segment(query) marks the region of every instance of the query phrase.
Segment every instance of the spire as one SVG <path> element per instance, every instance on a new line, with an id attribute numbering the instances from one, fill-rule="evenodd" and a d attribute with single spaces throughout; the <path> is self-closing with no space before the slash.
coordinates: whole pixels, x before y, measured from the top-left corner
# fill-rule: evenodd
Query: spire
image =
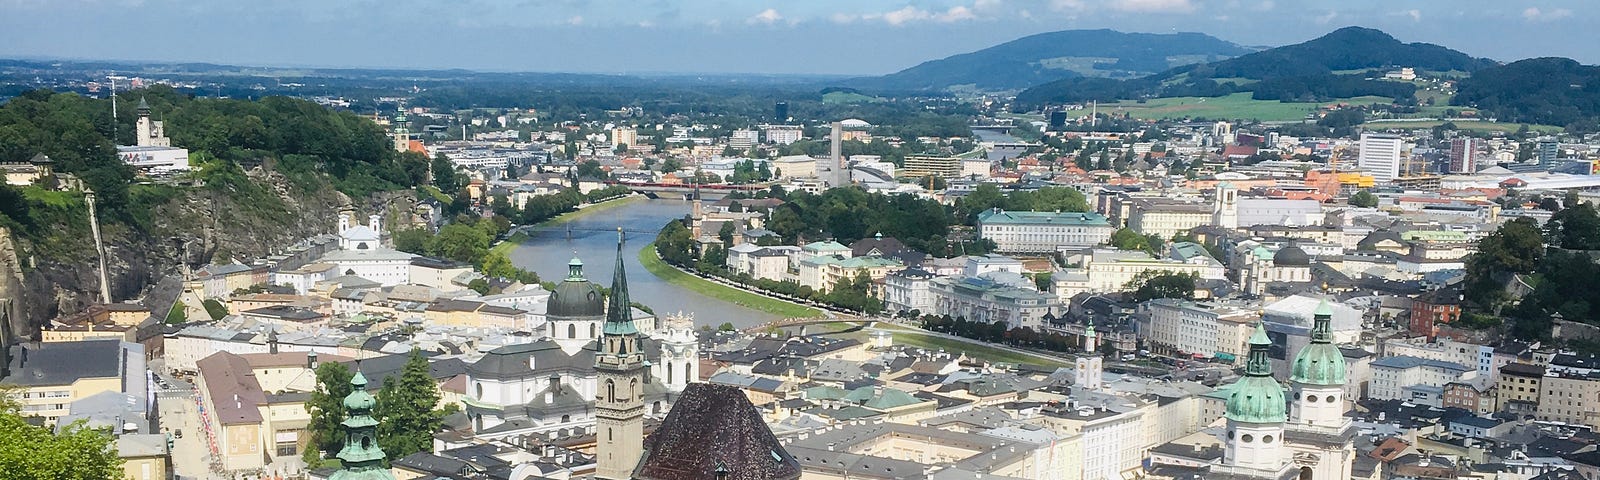
<path id="1" fill-rule="evenodd" d="M 1313 319 L 1313 327 L 1311 333 L 1311 343 L 1316 344 L 1325 344 L 1332 343 L 1331 323 L 1332 309 L 1327 301 L 1323 300 L 1314 312 Z"/>
<path id="2" fill-rule="evenodd" d="M 343 447 L 336 457 L 342 461 L 342 468 L 331 476 L 329 480 L 364 479 L 393 479 L 393 475 L 381 465 L 386 455 L 377 444 L 375 431 L 378 422 L 369 415 L 376 402 L 374 397 L 366 390 L 368 381 L 358 368 L 350 381 L 353 391 L 342 401 L 349 415 L 342 423 L 346 437 Z"/>
<path id="3" fill-rule="evenodd" d="M 136 112 L 141 115 L 148 115 L 150 108 L 145 97 L 141 97 L 139 104 L 137 105 Z"/>
<path id="4" fill-rule="evenodd" d="M 618 226 L 618 235 L 617 258 L 606 316 L 604 331 L 605 335 L 631 335 L 639 333 L 634 325 L 631 312 L 631 303 L 625 273 L 623 247 L 625 238 L 622 229 Z"/>
<path id="5" fill-rule="evenodd" d="M 1249 350 L 1247 361 L 1246 375 L 1252 377 L 1270 377 L 1272 373 L 1268 352 L 1271 346 L 1271 341 L 1266 332 L 1262 323 L 1258 323 L 1254 333 L 1249 339 Z"/>
<path id="6" fill-rule="evenodd" d="M 1091 320 L 1086 327 L 1085 336 L 1085 345 L 1084 350 L 1088 353 L 1095 353 L 1097 348 L 1097 335 L 1095 331 L 1093 321 Z"/>
<path id="7" fill-rule="evenodd" d="M 579 257 L 577 257 L 575 252 L 575 256 L 568 262 L 569 270 L 569 276 L 565 281 L 573 281 L 580 282 L 585 281 L 583 274 L 583 264 Z"/>

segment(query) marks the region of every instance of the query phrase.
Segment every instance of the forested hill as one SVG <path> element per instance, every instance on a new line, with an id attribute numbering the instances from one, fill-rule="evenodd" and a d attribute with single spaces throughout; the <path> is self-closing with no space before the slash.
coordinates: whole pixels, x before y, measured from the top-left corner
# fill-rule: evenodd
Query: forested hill
<path id="1" fill-rule="evenodd" d="M 1406 83 L 1369 80 L 1374 75 L 1391 68 L 1410 67 L 1425 71 L 1448 72 L 1472 72 L 1495 66 L 1494 62 L 1432 44 L 1402 42 L 1379 30 L 1357 27 L 1346 27 L 1309 41 L 1270 49 L 1216 62 L 1178 67 L 1144 78 L 1119 81 L 1099 79 L 1066 79 L 1034 86 L 1018 94 L 1017 104 L 1028 107 L 1057 102 L 1105 101 L 1158 96 L 1214 96 L 1250 90 L 1256 99 L 1309 101 L 1368 95 L 1405 99 L 1414 95 L 1415 87 Z"/>
<path id="2" fill-rule="evenodd" d="M 1476 106 L 1502 121 L 1566 126 L 1569 130 L 1590 132 L 1600 130 L 1600 67 L 1580 64 L 1574 60 L 1563 58 L 1532 58 L 1482 70 L 1459 82 L 1457 93 L 1452 102 L 1459 105 Z"/>
<path id="3" fill-rule="evenodd" d="M 1383 31 L 1360 27 L 1345 27 L 1305 42 L 1270 49 L 1216 62 L 1174 68 L 1155 77 L 1163 80 L 1172 79 L 1181 75 L 1191 78 L 1233 78 L 1266 79 L 1284 77 L 1326 75 L 1338 72 L 1382 68 L 1412 67 L 1419 70 L 1472 72 L 1497 65 L 1491 60 L 1478 58 L 1438 45 L 1423 43 L 1403 43 Z"/>
<path id="4" fill-rule="evenodd" d="M 428 179 L 429 162 L 423 155 L 394 153 L 382 129 L 371 120 L 348 112 L 333 111 L 306 101 L 277 97 L 257 101 L 188 98 L 161 86 L 119 94 L 124 103 L 113 121 L 110 101 L 41 90 L 24 93 L 0 106 L 0 162 L 25 162 L 38 153 L 53 159 L 56 172 L 75 175 L 96 192 L 98 215 L 107 245 L 114 300 L 136 298 L 141 290 L 177 268 L 178 264 L 251 257 L 278 250 L 306 236 L 327 232 L 338 209 L 347 203 L 370 213 L 382 213 L 368 203 L 375 193 L 402 190 L 403 199 L 415 197 L 408 191 Z M 21 296 L 29 318 L 35 322 L 52 317 L 60 309 L 73 312 L 98 294 L 93 277 L 95 257 L 88 224 L 88 213 L 81 192 L 56 190 L 57 178 L 22 187 L 0 185 L 0 223 L 15 239 L 19 255 L 29 266 Z M 136 104 L 143 97 L 151 106 L 152 116 L 163 121 L 174 146 L 190 149 L 194 170 L 169 181 L 142 180 L 116 156 L 115 145 L 133 143 Z"/>
<path id="5" fill-rule="evenodd" d="M 980 50 L 931 61 L 885 76 L 854 79 L 844 83 L 857 88 L 890 91 L 936 91 L 959 86 L 969 86 L 983 90 L 1014 90 L 1068 77 L 1100 77 L 1135 78 L 1167 70 L 1175 66 L 1213 61 L 1250 53 L 1251 49 L 1199 33 L 1173 33 L 1169 34 L 1127 33 L 1102 29 L 1098 30 L 1069 30 L 1036 34 Z"/>

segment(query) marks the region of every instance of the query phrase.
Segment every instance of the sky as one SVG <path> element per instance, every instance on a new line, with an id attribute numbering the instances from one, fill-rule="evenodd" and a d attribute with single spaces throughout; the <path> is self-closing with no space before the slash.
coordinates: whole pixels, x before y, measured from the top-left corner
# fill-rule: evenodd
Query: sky
<path id="1" fill-rule="evenodd" d="M 1506 61 L 1539 56 L 1565 56 L 1589 64 L 1600 63 L 1599 0 L 781 0 L 0 0 L 0 57 L 202 62 L 267 66 L 366 67 L 596 73 L 727 73 L 873 75 L 893 72 L 929 60 L 979 49 L 1030 34 L 1067 29 L 1107 28 L 1133 32 L 1201 32 L 1244 45 L 1273 46 L 1301 42 L 1350 24 L 1381 29 L 1404 41 L 1436 43 L 1477 56 Z"/>

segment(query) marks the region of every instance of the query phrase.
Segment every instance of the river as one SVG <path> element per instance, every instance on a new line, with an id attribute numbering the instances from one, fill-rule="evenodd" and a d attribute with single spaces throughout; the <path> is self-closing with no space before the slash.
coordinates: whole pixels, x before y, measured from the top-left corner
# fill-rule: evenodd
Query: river
<path id="1" fill-rule="evenodd" d="M 689 204 L 681 199 L 660 198 L 644 200 L 604 211 L 563 224 L 529 231 L 529 238 L 512 251 L 510 258 L 517 267 L 535 270 L 542 278 L 557 281 L 567 276 L 567 264 L 575 253 L 583 261 L 585 277 L 607 288 L 611 283 L 616 259 L 617 237 L 616 230 L 620 225 L 627 234 L 624 256 L 631 299 L 650 307 L 658 314 L 663 315 L 678 312 L 693 313 L 696 324 L 716 326 L 728 321 L 740 329 L 775 320 L 777 316 L 704 296 L 661 280 L 644 269 L 637 259 L 638 252 L 655 238 L 657 231 L 671 219 L 680 218 L 689 212 Z M 571 238 L 567 238 L 569 225 Z"/>

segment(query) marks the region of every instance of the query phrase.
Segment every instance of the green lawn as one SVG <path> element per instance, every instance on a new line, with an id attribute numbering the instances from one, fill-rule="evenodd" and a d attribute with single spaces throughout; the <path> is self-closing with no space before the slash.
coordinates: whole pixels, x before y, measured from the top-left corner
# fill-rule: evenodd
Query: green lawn
<path id="1" fill-rule="evenodd" d="M 608 210 L 645 200 L 645 197 L 641 195 L 631 195 L 596 204 L 574 211 L 566 213 L 537 224 L 541 226 L 563 224 Z"/>
<path id="2" fill-rule="evenodd" d="M 709 297 L 786 318 L 806 318 L 821 317 L 822 313 L 817 309 L 744 291 L 716 283 L 681 271 L 669 265 L 659 257 L 653 243 L 644 246 L 638 255 L 638 259 L 648 272 L 665 281 Z"/>
<path id="3" fill-rule="evenodd" d="M 1253 100 L 1250 92 L 1241 92 L 1221 97 L 1173 97 L 1150 99 L 1141 104 L 1135 101 L 1124 101 L 1098 105 L 1098 111 L 1105 113 L 1127 113 L 1136 118 L 1150 120 L 1190 117 L 1201 117 L 1215 119 L 1249 119 L 1263 121 L 1300 121 L 1321 106 L 1338 103 L 1356 104 L 1389 103 L 1391 98 L 1370 96 L 1350 98 L 1321 103 L 1282 102 L 1271 100 Z M 1069 115 L 1081 116 L 1089 114 L 1089 109 L 1071 111 Z"/>
<path id="4" fill-rule="evenodd" d="M 1486 122 L 1458 121 L 1454 124 L 1461 130 L 1478 131 L 1495 131 L 1509 133 L 1517 132 L 1523 124 L 1504 122 Z M 1429 129 L 1443 124 L 1445 121 L 1387 121 L 1385 122 L 1368 122 L 1362 125 L 1369 129 Z M 1530 131 L 1541 133 L 1559 133 L 1563 131 L 1563 127 L 1547 125 L 1529 125 Z"/>
<path id="5" fill-rule="evenodd" d="M 1056 367 L 1069 365 L 1064 361 L 1055 361 L 1014 352 L 1009 350 L 935 336 L 905 331 L 894 331 L 892 340 L 897 344 L 912 346 L 932 350 L 937 350 L 941 349 L 947 352 L 963 353 L 969 357 L 994 362 L 1017 364 L 1021 363 Z"/>
<path id="6" fill-rule="evenodd" d="M 881 101 L 880 98 L 857 93 L 838 91 L 825 93 L 822 98 L 823 103 L 828 104 L 844 104 L 871 103 Z"/>

